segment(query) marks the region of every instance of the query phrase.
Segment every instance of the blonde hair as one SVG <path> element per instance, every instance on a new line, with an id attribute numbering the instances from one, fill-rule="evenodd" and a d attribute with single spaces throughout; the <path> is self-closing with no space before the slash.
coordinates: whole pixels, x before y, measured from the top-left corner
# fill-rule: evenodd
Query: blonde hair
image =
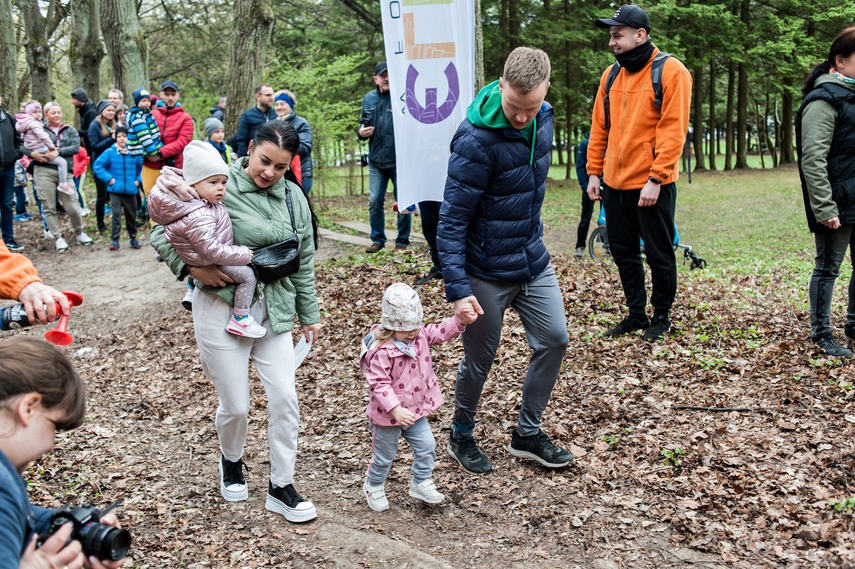
<path id="1" fill-rule="evenodd" d="M 61 108 L 59 104 L 55 102 L 51 101 L 49 101 L 44 105 L 42 109 L 44 114 L 47 115 L 48 110 L 54 107 L 59 107 Z"/>
<path id="2" fill-rule="evenodd" d="M 503 74 L 503 80 L 511 87 L 519 91 L 523 94 L 527 94 L 549 79 L 551 72 L 551 64 L 548 56 L 543 50 L 526 47 L 516 47 L 509 55 L 505 63 Z"/>
<path id="3" fill-rule="evenodd" d="M 390 339 L 394 335 L 394 331 L 385 329 L 381 326 L 377 326 L 374 330 L 374 339 L 379 342 L 384 342 Z"/>

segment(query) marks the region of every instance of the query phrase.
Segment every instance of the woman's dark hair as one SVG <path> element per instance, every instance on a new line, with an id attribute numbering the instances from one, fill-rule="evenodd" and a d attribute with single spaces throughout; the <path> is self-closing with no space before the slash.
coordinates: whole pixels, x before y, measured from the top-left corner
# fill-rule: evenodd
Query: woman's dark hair
<path id="1" fill-rule="evenodd" d="M 300 144 L 299 136 L 294 128 L 290 123 L 283 120 L 275 120 L 267 122 L 260 126 L 252 140 L 254 148 L 266 141 L 280 148 L 289 152 L 293 155 L 297 155 L 299 150 Z M 309 206 L 312 221 L 313 231 L 313 238 L 316 249 L 319 244 L 318 221 L 316 216 L 309 196 L 304 194 Z M 283 177 L 295 184 L 302 189 L 302 185 L 298 182 L 290 167 Z"/>
<path id="2" fill-rule="evenodd" d="M 4 408 L 11 398 L 29 393 L 37 393 L 42 396 L 41 405 L 46 409 L 62 409 L 65 416 L 56 423 L 57 430 L 69 430 L 79 427 L 84 422 L 86 393 L 82 379 L 64 353 L 58 348 L 42 340 L 32 336 L 19 336 L 0 340 L 0 408 Z"/>
<path id="3" fill-rule="evenodd" d="M 838 56 L 844 58 L 848 57 L 855 52 L 855 25 L 845 29 L 836 36 L 830 47 L 828 56 L 826 60 L 814 66 L 806 78 L 802 91 L 802 95 L 805 96 L 813 90 L 816 79 L 820 76 L 826 73 L 835 65 L 835 61 Z"/>

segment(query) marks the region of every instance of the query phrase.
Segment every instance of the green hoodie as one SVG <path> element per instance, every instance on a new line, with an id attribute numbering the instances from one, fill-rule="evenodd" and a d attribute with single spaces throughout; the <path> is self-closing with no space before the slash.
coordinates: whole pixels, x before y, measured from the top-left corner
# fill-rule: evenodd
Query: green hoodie
<path id="1" fill-rule="evenodd" d="M 486 129 L 508 129 L 512 127 L 505 115 L 502 106 L 501 92 L 499 86 L 499 79 L 481 89 L 468 108 L 466 114 L 467 118 L 473 126 Z M 533 166 L 537 124 L 536 117 L 523 129 L 518 131 L 529 144 L 531 149 L 530 154 L 530 165 Z"/>

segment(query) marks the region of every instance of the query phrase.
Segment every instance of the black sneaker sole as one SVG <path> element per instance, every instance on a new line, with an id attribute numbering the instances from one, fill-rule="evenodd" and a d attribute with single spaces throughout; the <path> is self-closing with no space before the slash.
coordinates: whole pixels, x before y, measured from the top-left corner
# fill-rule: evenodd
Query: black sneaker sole
<path id="1" fill-rule="evenodd" d="M 514 448 L 511 443 L 508 443 L 507 447 L 506 447 L 510 454 L 519 458 L 528 459 L 536 461 L 542 465 L 549 468 L 560 468 L 568 465 L 574 461 L 574 459 L 571 455 L 568 461 L 562 462 L 550 462 L 535 454 L 528 451 L 519 450 Z"/>
<path id="2" fill-rule="evenodd" d="M 491 472 L 493 468 L 491 463 L 489 469 L 482 471 L 475 471 L 467 469 L 457 456 L 453 451 L 450 442 L 446 447 L 448 455 L 456 460 L 462 469 L 466 472 L 470 474 L 477 475 L 485 474 Z"/>

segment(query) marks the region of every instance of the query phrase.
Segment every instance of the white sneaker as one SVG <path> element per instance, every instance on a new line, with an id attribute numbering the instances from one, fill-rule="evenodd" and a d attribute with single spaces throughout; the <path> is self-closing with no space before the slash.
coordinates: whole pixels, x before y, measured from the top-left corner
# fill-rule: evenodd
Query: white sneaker
<path id="1" fill-rule="evenodd" d="M 414 480 L 411 480 L 409 490 L 409 494 L 410 496 L 421 500 L 427 503 L 434 504 L 441 503 L 444 499 L 444 495 L 438 492 L 432 479 L 428 479 L 417 485 Z"/>
<path id="2" fill-rule="evenodd" d="M 82 232 L 76 237 L 76 239 L 78 244 L 83 245 L 90 245 L 94 242 L 93 241 L 89 236 Z"/>
<path id="3" fill-rule="evenodd" d="M 68 195 L 76 196 L 76 191 L 67 183 L 63 183 L 65 184 L 58 184 L 57 189 L 61 192 Z"/>
<path id="4" fill-rule="evenodd" d="M 56 250 L 59 252 L 63 252 L 68 250 L 68 245 L 66 241 L 61 237 L 60 237 L 56 240 L 55 244 Z"/>
<path id="5" fill-rule="evenodd" d="M 91 214 L 91 210 L 88 208 L 82 208 L 81 211 L 81 216 L 83 216 L 85 217 L 90 215 Z"/>
<path id="6" fill-rule="evenodd" d="M 381 512 L 389 509 L 389 503 L 385 493 L 385 484 L 373 486 L 369 484 L 367 479 L 366 479 L 363 486 L 363 491 L 369 507 L 374 511 Z"/>
<path id="7" fill-rule="evenodd" d="M 53 240 L 56 238 L 55 237 L 51 231 L 47 229 L 45 229 L 44 232 L 44 237 L 49 240 Z"/>
<path id="8" fill-rule="evenodd" d="M 255 339 L 264 337 L 268 331 L 264 327 L 257 323 L 251 315 L 240 321 L 236 320 L 233 314 L 226 328 L 226 331 L 232 334 Z"/>

